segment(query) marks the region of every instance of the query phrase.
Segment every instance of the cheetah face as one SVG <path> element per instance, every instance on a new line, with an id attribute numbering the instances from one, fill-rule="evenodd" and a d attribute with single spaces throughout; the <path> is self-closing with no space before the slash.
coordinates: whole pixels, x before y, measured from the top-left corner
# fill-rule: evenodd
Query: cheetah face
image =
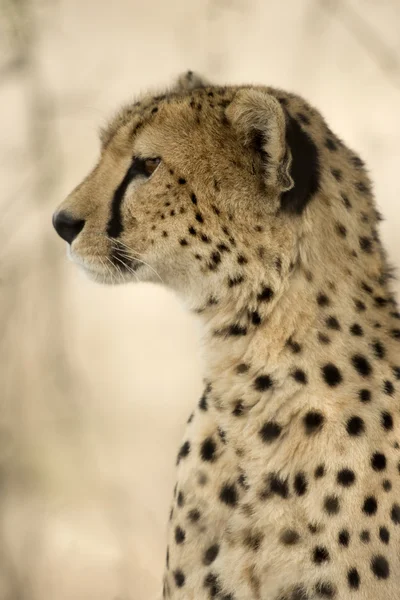
<path id="1" fill-rule="evenodd" d="M 216 291 L 228 277 L 239 276 L 249 259 L 246 255 L 256 232 L 264 231 L 264 253 L 273 257 L 276 246 L 284 247 L 291 235 L 282 215 L 301 210 L 312 194 L 312 178 L 316 171 L 316 157 L 311 153 L 308 166 L 301 172 L 294 147 L 300 142 L 308 151 L 314 147 L 304 134 L 290 147 L 287 116 L 277 99 L 264 88 L 223 88 L 203 85 L 190 74 L 166 95 L 153 97 L 147 96 L 135 104 L 125 107 L 102 133 L 100 158 L 92 171 L 65 200 L 54 215 L 53 222 L 58 234 L 69 243 L 69 257 L 97 281 L 107 283 L 134 281 L 162 281 L 173 288 L 183 290 L 193 286 Z M 298 169 L 300 185 L 292 178 Z M 296 187 L 296 198 L 289 197 Z"/>

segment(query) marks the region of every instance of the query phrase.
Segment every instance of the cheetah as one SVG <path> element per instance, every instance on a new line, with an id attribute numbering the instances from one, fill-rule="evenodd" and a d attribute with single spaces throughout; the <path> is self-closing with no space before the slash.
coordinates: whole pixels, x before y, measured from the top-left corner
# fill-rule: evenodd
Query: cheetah
<path id="1" fill-rule="evenodd" d="M 259 85 L 217 86 L 188 71 L 164 93 L 143 95 L 140 100 L 124 107 L 101 133 L 101 155 L 95 167 L 53 214 L 53 225 L 68 245 L 69 256 L 96 282 L 163 281 L 204 324 L 204 393 L 189 418 L 177 459 L 177 478 L 169 520 L 163 598 L 177 600 L 306 600 L 326 599 L 393 600 L 400 598 L 400 315 L 391 285 L 392 273 L 378 233 L 379 216 L 363 161 L 330 130 L 320 113 L 298 95 Z"/>

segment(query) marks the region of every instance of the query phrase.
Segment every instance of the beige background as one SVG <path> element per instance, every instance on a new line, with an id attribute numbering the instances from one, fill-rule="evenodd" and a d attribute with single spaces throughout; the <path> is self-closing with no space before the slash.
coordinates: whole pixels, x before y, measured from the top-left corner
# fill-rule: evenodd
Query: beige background
<path id="1" fill-rule="evenodd" d="M 280 86 L 302 93 L 324 112 L 332 128 L 367 161 L 374 180 L 378 203 L 386 219 L 380 227 L 393 263 L 399 265 L 400 187 L 398 174 L 400 161 L 400 3 L 396 0 L 307 1 L 303 0 L 139 0 L 0 0 L 0 401 L 0 599 L 153 600 L 159 594 L 164 555 L 164 537 L 174 476 L 175 453 L 188 415 L 201 390 L 201 367 L 197 349 L 201 330 L 168 291 L 149 285 L 109 288 L 89 283 L 65 258 L 65 247 L 52 231 L 50 222 L 53 209 L 95 162 L 98 150 L 97 128 L 119 105 L 147 88 L 167 85 L 178 72 L 192 67 L 217 82 L 256 82 Z"/>

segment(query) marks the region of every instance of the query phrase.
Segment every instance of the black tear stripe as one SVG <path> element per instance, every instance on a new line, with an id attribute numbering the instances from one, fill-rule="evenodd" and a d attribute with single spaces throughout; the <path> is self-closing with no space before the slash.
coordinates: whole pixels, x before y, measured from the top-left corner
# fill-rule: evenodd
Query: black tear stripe
<path id="1" fill-rule="evenodd" d="M 138 159 L 134 159 L 132 163 L 114 194 L 111 206 L 111 215 L 107 227 L 107 235 L 114 238 L 118 238 L 123 231 L 123 228 L 121 212 L 121 205 L 127 188 L 130 183 L 137 175 L 142 174 L 138 167 Z"/>
<path id="2" fill-rule="evenodd" d="M 285 109 L 286 121 L 286 144 L 290 148 L 292 156 L 292 162 L 290 170 L 290 174 L 294 182 L 294 187 L 281 195 L 281 207 L 283 211 L 289 212 L 297 214 L 301 214 L 308 203 L 319 188 L 320 178 L 320 169 L 318 151 L 314 142 L 310 136 L 306 133 L 295 119 L 290 116 Z"/>

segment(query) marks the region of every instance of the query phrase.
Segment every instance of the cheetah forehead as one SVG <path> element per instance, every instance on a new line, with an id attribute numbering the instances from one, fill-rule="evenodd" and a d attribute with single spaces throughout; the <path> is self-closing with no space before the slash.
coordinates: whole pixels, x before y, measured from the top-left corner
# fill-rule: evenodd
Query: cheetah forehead
<path id="1" fill-rule="evenodd" d="M 208 121 L 216 118 L 225 119 L 224 111 L 229 105 L 237 93 L 242 90 L 259 90 L 277 99 L 285 111 L 299 119 L 301 123 L 309 125 L 309 131 L 317 131 L 326 126 L 320 113 L 306 101 L 298 95 L 271 86 L 244 84 L 246 85 L 218 85 L 211 83 L 191 70 L 178 77 L 175 83 L 169 88 L 162 92 L 156 93 L 144 93 L 134 101 L 124 105 L 111 117 L 106 125 L 100 128 L 100 136 L 102 147 L 106 148 L 119 130 L 131 124 L 134 130 L 138 130 L 151 120 L 152 115 L 158 112 L 161 106 L 168 106 L 169 114 L 173 115 L 173 110 L 185 103 L 195 110 L 199 110 L 204 107 L 216 110 L 209 110 L 203 113 L 201 123 L 205 125 Z"/>

